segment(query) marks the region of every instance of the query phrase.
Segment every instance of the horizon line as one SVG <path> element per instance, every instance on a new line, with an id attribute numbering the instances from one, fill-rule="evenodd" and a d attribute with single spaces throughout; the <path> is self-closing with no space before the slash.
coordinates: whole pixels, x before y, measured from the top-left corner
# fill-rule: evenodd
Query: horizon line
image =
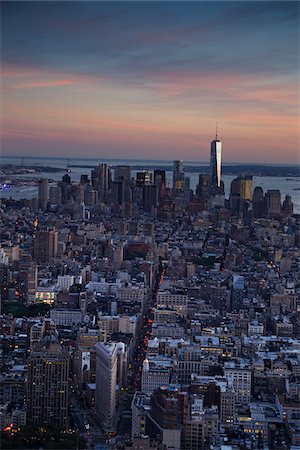
<path id="1" fill-rule="evenodd" d="M 57 160 L 77 160 L 81 161 L 88 160 L 121 161 L 135 161 L 148 162 L 167 163 L 171 163 L 176 160 L 181 160 L 185 163 L 210 165 L 209 159 L 208 161 L 185 160 L 179 159 L 160 159 L 162 160 L 154 159 L 130 158 L 113 157 L 115 158 L 101 157 L 67 157 L 56 156 L 48 157 L 44 156 L 16 155 L 4 155 L 0 153 L 0 158 L 10 159 L 20 159 L 25 161 L 27 157 L 27 159 Z M 278 163 L 256 162 L 234 162 L 229 161 L 221 163 L 224 165 L 249 165 L 272 166 L 300 166 L 300 162 L 296 163 Z"/>

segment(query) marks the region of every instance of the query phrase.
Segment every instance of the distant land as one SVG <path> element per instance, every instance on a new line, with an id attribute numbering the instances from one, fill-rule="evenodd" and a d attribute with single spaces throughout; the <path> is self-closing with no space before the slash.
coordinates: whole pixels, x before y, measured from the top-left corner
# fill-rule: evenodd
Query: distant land
<path id="1" fill-rule="evenodd" d="M 299 177 L 300 175 L 300 166 L 279 166 L 247 164 L 236 164 L 234 165 L 222 165 L 222 173 L 228 175 L 246 175 L 260 176 Z M 132 170 L 159 170 L 172 171 L 173 169 L 172 165 L 150 164 L 146 163 L 142 165 L 131 165 Z M 196 165 L 190 166 L 185 166 L 185 173 L 209 173 L 209 165 Z M 90 165 L 78 165 L 70 164 L 69 168 L 90 168 L 92 169 L 96 166 Z M 117 166 L 111 165 L 113 169 Z"/>
<path id="2" fill-rule="evenodd" d="M 300 166 L 291 165 L 291 166 L 267 165 L 261 164 L 224 164 L 222 167 L 222 175 L 244 175 L 261 176 L 284 177 L 300 177 Z M 22 165 L 9 163 L 11 164 L 1 164 L 2 171 L 13 170 L 15 174 L 20 173 L 20 174 L 25 173 L 28 171 L 34 171 L 37 173 L 49 173 L 69 171 L 73 168 L 94 169 L 97 164 L 69 164 L 67 169 L 60 167 L 43 166 L 35 164 Z M 145 161 L 144 163 L 138 164 L 129 164 L 132 170 L 138 171 L 147 170 L 164 170 L 167 172 L 173 171 L 173 166 L 158 162 L 156 163 Z M 186 165 L 184 168 L 186 173 L 209 173 L 209 165 L 198 165 Z M 113 169 L 122 163 L 108 165 Z M 129 161 L 124 161 L 123 164 L 129 163 Z"/>

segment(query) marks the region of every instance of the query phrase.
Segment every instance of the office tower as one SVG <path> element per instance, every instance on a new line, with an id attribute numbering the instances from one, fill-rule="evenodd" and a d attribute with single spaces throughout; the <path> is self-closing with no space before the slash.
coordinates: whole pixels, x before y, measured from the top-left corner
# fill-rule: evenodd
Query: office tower
<path id="1" fill-rule="evenodd" d="M 80 204 L 80 218 L 81 220 L 85 220 L 86 218 L 86 211 L 85 204 L 86 203 L 82 202 Z"/>
<path id="2" fill-rule="evenodd" d="M 85 185 L 89 183 L 89 180 L 88 175 L 84 174 L 82 174 L 80 178 L 80 184 Z"/>
<path id="3" fill-rule="evenodd" d="M 94 205 L 98 203 L 98 199 L 99 195 L 98 196 L 98 191 L 92 188 L 92 186 L 88 184 L 86 187 L 84 198 L 84 201 L 86 205 Z"/>
<path id="4" fill-rule="evenodd" d="M 281 195 L 279 190 L 268 190 L 265 197 L 266 197 L 266 203 L 267 213 L 268 217 L 277 217 L 281 215 Z"/>
<path id="5" fill-rule="evenodd" d="M 206 200 L 210 197 L 210 175 L 208 174 L 199 174 L 199 181 L 196 190 L 197 197 L 198 196 L 203 199 Z"/>
<path id="6" fill-rule="evenodd" d="M 231 212 L 239 214 L 240 212 L 241 199 L 240 196 L 240 181 L 239 177 L 232 180 L 230 188 L 230 195 L 229 200 Z"/>
<path id="7" fill-rule="evenodd" d="M 62 177 L 62 181 L 59 184 L 59 185 L 61 189 L 61 198 L 62 204 L 63 204 L 67 203 L 71 196 L 71 179 L 69 175 L 67 174 L 66 174 Z"/>
<path id="8" fill-rule="evenodd" d="M 80 204 L 80 203 L 84 202 L 84 185 L 80 184 L 74 186 L 73 194 L 74 198 L 75 201 Z"/>
<path id="9" fill-rule="evenodd" d="M 99 192 L 99 184 L 100 176 L 101 166 L 100 164 L 94 168 L 91 172 L 91 182 L 94 189 L 98 192 Z"/>
<path id="10" fill-rule="evenodd" d="M 62 201 L 61 188 L 59 185 L 57 186 L 51 186 L 49 190 L 49 200 L 50 204 L 60 206 Z"/>
<path id="11" fill-rule="evenodd" d="M 116 393 L 117 371 L 118 349 L 116 343 L 106 342 L 99 342 L 96 346 L 96 385 L 95 404 L 96 414 L 104 430 L 109 431 L 114 428 L 114 421 L 116 409 Z"/>
<path id="12" fill-rule="evenodd" d="M 253 179 L 251 175 L 247 175 L 247 176 L 240 177 L 240 196 L 242 200 L 246 201 L 250 201 L 252 200 L 253 184 Z"/>
<path id="13" fill-rule="evenodd" d="M 238 214 L 246 212 L 247 206 L 252 199 L 252 176 L 240 176 L 231 181 L 230 196 L 229 200 L 230 204 L 231 212 Z"/>
<path id="14" fill-rule="evenodd" d="M 143 186 L 151 183 L 152 179 L 150 172 L 147 170 L 148 171 L 137 172 L 136 175 L 136 186 L 140 187 L 144 187 Z"/>
<path id="15" fill-rule="evenodd" d="M 99 189 L 98 187 L 99 196 L 100 200 L 106 202 L 107 198 L 109 187 L 111 180 L 111 176 L 109 166 L 106 164 L 101 164 L 100 168 L 99 177 Z"/>
<path id="16" fill-rule="evenodd" d="M 286 195 L 285 198 L 284 202 L 283 200 L 282 212 L 284 216 L 288 217 L 293 215 L 293 204 L 290 195 Z"/>
<path id="17" fill-rule="evenodd" d="M 166 174 L 165 170 L 154 170 L 154 182 L 156 185 L 158 181 L 158 184 L 162 184 L 165 188 L 166 184 Z"/>
<path id="18" fill-rule="evenodd" d="M 221 188 L 221 165 L 222 149 L 222 145 L 221 141 L 217 139 L 217 132 L 216 134 L 216 138 L 211 142 L 210 163 L 210 182 L 212 193 L 213 194 L 218 194 L 218 192 Z"/>
<path id="19" fill-rule="evenodd" d="M 173 163 L 173 192 L 175 196 L 180 195 L 182 195 L 184 191 L 184 174 L 183 161 L 181 160 L 175 160 Z"/>
<path id="20" fill-rule="evenodd" d="M 28 362 L 27 397 L 27 423 L 32 425 L 41 426 L 54 426 L 63 429 L 68 427 L 68 386 L 69 364 L 69 357 L 67 352 L 57 343 L 51 342 L 45 347 L 36 350 L 31 353 Z"/>
<path id="21" fill-rule="evenodd" d="M 164 195 L 166 187 L 166 174 L 164 170 L 154 170 L 154 183 L 158 188 L 158 201 L 160 201 L 161 197 Z"/>
<path id="22" fill-rule="evenodd" d="M 97 191 L 99 195 L 99 199 L 103 202 L 106 202 L 110 184 L 111 180 L 111 176 L 109 166 L 106 164 L 99 164 L 96 168 L 92 170 L 91 175 L 92 184 L 93 188 Z"/>
<path id="23" fill-rule="evenodd" d="M 260 187 L 256 187 L 254 190 L 252 200 L 253 217 L 255 218 L 259 218 L 264 217 L 266 213 L 265 208 L 265 199 L 263 191 L 264 190 Z"/>
<path id="24" fill-rule="evenodd" d="M 122 205 L 124 198 L 124 186 L 123 181 L 113 181 L 110 186 L 109 201 L 110 203 L 118 205 Z"/>
<path id="25" fill-rule="evenodd" d="M 144 185 L 143 188 L 143 208 L 145 212 L 151 213 L 155 216 L 155 211 L 158 205 L 158 187 L 155 185 L 150 184 L 148 185 Z"/>
<path id="26" fill-rule="evenodd" d="M 38 204 L 39 208 L 43 210 L 44 212 L 47 208 L 48 198 L 49 198 L 48 193 L 48 179 L 41 179 L 40 181 L 39 179 L 38 192 Z"/>
<path id="27" fill-rule="evenodd" d="M 130 181 L 131 179 L 131 167 L 128 165 L 118 165 L 120 166 L 116 166 L 114 170 L 114 181 Z"/>
<path id="28" fill-rule="evenodd" d="M 71 177 L 67 174 L 65 174 L 62 178 L 62 182 L 65 183 L 69 185 L 71 185 Z"/>
<path id="29" fill-rule="evenodd" d="M 184 180 L 184 202 L 185 206 L 187 206 L 191 200 L 193 191 L 190 188 L 190 177 L 185 177 Z"/>
<path id="30" fill-rule="evenodd" d="M 50 230 L 36 230 L 34 234 L 33 256 L 35 261 L 38 263 L 43 263 L 48 262 L 53 259 L 57 257 L 58 241 L 58 233 L 54 228 Z"/>

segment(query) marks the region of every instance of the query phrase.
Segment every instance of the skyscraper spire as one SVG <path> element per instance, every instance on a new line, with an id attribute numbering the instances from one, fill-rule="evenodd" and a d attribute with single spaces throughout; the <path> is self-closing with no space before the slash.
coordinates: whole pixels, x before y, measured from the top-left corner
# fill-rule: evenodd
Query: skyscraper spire
<path id="1" fill-rule="evenodd" d="M 218 127 L 218 123 L 216 120 L 216 139 L 217 141 Z"/>

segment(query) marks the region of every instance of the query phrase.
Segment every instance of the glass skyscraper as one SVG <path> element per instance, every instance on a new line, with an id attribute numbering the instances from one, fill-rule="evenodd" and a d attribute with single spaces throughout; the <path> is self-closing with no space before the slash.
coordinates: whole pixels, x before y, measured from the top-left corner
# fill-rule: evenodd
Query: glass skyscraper
<path id="1" fill-rule="evenodd" d="M 221 187 L 221 161 L 222 149 L 222 145 L 221 141 L 217 139 L 217 134 L 215 139 L 211 142 L 210 165 L 210 183 L 212 191 L 213 192 Z"/>

